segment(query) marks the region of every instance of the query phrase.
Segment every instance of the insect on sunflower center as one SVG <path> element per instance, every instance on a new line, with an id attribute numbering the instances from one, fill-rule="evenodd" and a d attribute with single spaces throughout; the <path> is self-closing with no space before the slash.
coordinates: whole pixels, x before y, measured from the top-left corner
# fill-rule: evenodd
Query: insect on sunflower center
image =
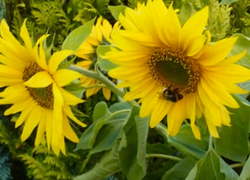
<path id="1" fill-rule="evenodd" d="M 30 95 L 37 104 L 43 108 L 51 110 L 53 109 L 54 95 L 53 97 L 52 85 L 47 86 L 49 87 L 43 88 L 33 88 L 25 86 Z M 32 63 L 24 69 L 23 74 L 23 78 L 22 78 L 24 82 L 28 81 L 32 76 L 39 72 L 40 72 L 44 70 L 36 63 Z"/>
<path id="2" fill-rule="evenodd" d="M 157 49 L 152 55 L 149 61 L 149 67 L 150 73 L 153 79 L 157 81 L 165 88 L 169 89 L 169 90 L 178 92 L 180 94 L 185 95 L 196 91 L 197 87 L 197 83 L 199 82 L 201 73 L 201 69 L 197 62 L 193 59 L 188 57 L 181 51 L 167 47 L 165 48 Z"/>

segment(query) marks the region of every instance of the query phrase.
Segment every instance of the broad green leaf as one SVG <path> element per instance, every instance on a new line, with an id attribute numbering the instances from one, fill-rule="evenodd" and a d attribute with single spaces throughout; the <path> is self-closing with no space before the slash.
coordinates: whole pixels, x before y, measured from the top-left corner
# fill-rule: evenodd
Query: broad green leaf
<path id="1" fill-rule="evenodd" d="M 241 172 L 239 180 L 249 180 L 250 178 L 250 170 L 249 172 L 250 168 L 250 157 L 249 157 L 245 164 L 244 165 L 244 166 Z"/>
<path id="2" fill-rule="evenodd" d="M 95 141 L 100 129 L 101 129 L 109 118 L 110 116 L 106 103 L 102 102 L 101 102 L 97 104 L 94 110 L 93 117 L 95 120 L 86 130 L 82 135 L 80 138 L 80 142 L 77 145 L 76 150 L 83 149 L 89 149 L 93 148 Z"/>
<path id="3" fill-rule="evenodd" d="M 217 153 L 229 159 L 236 161 L 244 162 L 245 161 L 249 151 L 248 150 L 248 135 L 249 131 L 250 111 L 250 106 L 247 105 L 242 103 L 236 96 L 235 98 L 240 106 L 240 108 L 236 109 L 229 109 L 231 120 L 231 125 L 230 127 L 226 126 L 222 126 L 221 129 L 220 134 L 220 138 L 215 139 L 215 149 Z"/>
<path id="4" fill-rule="evenodd" d="M 100 102 L 95 106 L 93 114 L 93 121 L 99 120 L 98 119 L 111 114 L 108 109 L 107 104 L 104 102 Z"/>
<path id="5" fill-rule="evenodd" d="M 170 144 L 183 153 L 187 155 L 189 155 L 197 159 L 199 159 L 203 157 L 205 155 L 208 143 L 206 139 L 199 140 L 195 138 L 191 129 L 190 125 L 183 125 L 177 135 L 173 137 L 170 136 L 168 141 L 169 143 Z"/>
<path id="6" fill-rule="evenodd" d="M 98 45 L 96 52 L 97 50 L 98 58 L 98 64 L 100 67 L 102 69 L 106 71 L 108 71 L 117 67 L 117 65 L 113 64 L 113 63 L 106 59 L 103 59 L 102 56 L 104 56 L 106 52 L 110 51 L 111 46 L 109 45 L 100 45 L 99 47 Z"/>
<path id="7" fill-rule="evenodd" d="M 129 180 L 141 180 L 146 174 L 146 141 L 148 132 L 148 128 L 149 118 L 139 118 L 138 116 L 139 112 L 139 108 L 134 106 L 127 122 L 124 126 L 123 128 L 124 134 L 121 141 L 119 149 L 119 158 L 122 172 L 126 177 Z"/>
<path id="8" fill-rule="evenodd" d="M 126 102 L 118 102 L 120 103 L 116 103 L 110 106 L 109 110 L 112 114 L 113 113 L 117 111 L 128 109 L 131 109 L 131 105 L 130 105 Z"/>
<path id="9" fill-rule="evenodd" d="M 206 155 L 200 160 L 199 160 L 195 166 L 191 171 L 186 179 L 187 180 L 237 180 L 238 178 L 238 176 L 234 170 L 217 155 L 213 149 L 212 149 L 208 151 L 207 151 Z"/>
<path id="10" fill-rule="evenodd" d="M 94 25 L 95 19 L 95 18 L 90 21 L 79 27 L 74 30 L 68 35 L 63 43 L 62 48 L 62 50 L 66 50 L 64 49 L 76 51 L 80 46 L 88 37 L 91 34 L 93 25 Z"/>
<path id="11" fill-rule="evenodd" d="M 127 120 L 130 113 L 130 109 L 129 108 L 125 109 L 118 109 L 117 107 L 115 112 L 113 106 L 118 106 L 119 104 L 123 105 L 123 103 L 117 103 L 117 105 L 113 105 L 111 109 L 112 109 L 112 114 L 109 110 L 105 102 L 101 102 L 96 105 L 96 106 L 94 110 L 93 117 L 94 121 L 92 125 L 88 127 L 88 128 L 83 134 L 80 139 L 80 141 L 77 146 L 77 149 L 91 149 L 90 154 L 98 153 L 112 148 L 118 138 L 121 138 L 122 132 L 123 134 L 122 128 L 124 124 Z"/>
<path id="12" fill-rule="evenodd" d="M 237 2 L 239 0 L 222 0 L 220 3 L 221 5 L 230 4 L 234 2 Z"/>
<path id="13" fill-rule="evenodd" d="M 245 56 L 240 60 L 237 63 L 239 64 L 247 67 L 250 68 L 250 38 L 246 36 L 245 36 L 242 34 L 235 34 L 234 36 L 238 37 L 238 38 L 230 54 L 233 55 L 235 55 L 241 53 L 245 50 L 247 50 L 247 52 Z"/>
<path id="14" fill-rule="evenodd" d="M 102 180 L 111 175 L 115 173 L 120 170 L 118 155 L 117 151 L 118 147 L 119 146 L 113 146 L 115 147 L 111 150 L 105 153 L 105 154 L 100 160 L 100 162 L 95 165 L 94 168 L 84 174 L 78 176 L 73 179 L 74 180 Z"/>
<path id="15" fill-rule="evenodd" d="M 121 138 L 122 132 L 123 134 L 122 128 L 127 119 L 128 114 L 129 116 L 129 111 L 121 113 L 120 113 L 114 116 L 107 121 L 106 122 L 104 126 L 100 129 L 96 138 L 95 143 L 93 147 L 90 152 L 91 154 L 100 152 L 102 151 L 111 149 L 112 147 L 115 143 L 118 138 Z M 117 112 L 119 112 L 118 110 Z"/>
<path id="16" fill-rule="evenodd" d="M 110 11 L 113 17 L 117 20 L 118 20 L 119 16 L 120 13 L 125 14 L 125 10 L 127 7 L 123 5 L 118 5 L 120 6 L 108 6 L 108 8 Z"/>
<path id="17" fill-rule="evenodd" d="M 179 162 L 172 168 L 168 171 L 166 172 L 162 178 L 162 180 L 184 180 L 187 176 L 191 170 L 195 165 L 197 161 L 193 158 L 189 156 L 183 159 Z"/>

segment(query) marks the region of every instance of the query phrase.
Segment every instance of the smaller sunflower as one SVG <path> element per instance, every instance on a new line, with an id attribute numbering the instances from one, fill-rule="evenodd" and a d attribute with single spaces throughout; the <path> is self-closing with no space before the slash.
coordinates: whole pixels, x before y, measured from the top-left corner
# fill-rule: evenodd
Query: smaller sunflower
<path id="1" fill-rule="evenodd" d="M 37 146 L 41 143 L 45 143 L 45 136 L 46 138 L 48 148 L 52 147 L 52 149 L 57 155 L 61 152 L 66 155 L 64 137 L 75 143 L 80 142 L 77 136 L 72 129 L 69 122 L 69 118 L 85 128 L 86 125 L 78 120 L 72 113 L 70 106 L 83 102 L 84 101 L 66 91 L 63 87 L 76 79 L 80 78 L 83 76 L 77 72 L 66 69 L 60 69 L 59 64 L 67 57 L 73 53 L 72 51 L 68 50 L 60 51 L 55 53 L 48 59 L 43 48 L 43 42 L 49 35 L 43 35 L 36 43 L 33 47 L 28 31 L 24 22 L 21 28 L 20 35 L 24 42 L 24 46 L 20 44 L 11 33 L 7 24 L 4 20 L 2 20 L 0 30 L 1 34 L 0 41 L 0 69 L 0 87 L 6 87 L 4 91 L 0 93 L 0 104 L 13 104 L 10 108 L 5 111 L 3 115 L 17 114 L 15 113 L 21 112 L 21 114 L 17 120 L 15 126 L 16 128 L 23 124 L 23 130 L 21 136 L 21 140 L 24 141 L 28 138 L 36 127 L 37 127 L 35 146 Z"/>
<path id="2" fill-rule="evenodd" d="M 86 39 L 75 53 L 75 55 L 83 59 L 85 59 L 75 65 L 91 70 L 94 70 L 94 67 L 98 57 L 96 52 L 96 48 L 100 45 L 107 45 L 111 43 L 111 41 L 110 37 L 112 33 L 120 28 L 120 27 L 119 23 L 116 23 L 113 28 L 112 25 L 106 20 L 101 17 L 100 18 L 99 17 L 95 26 L 93 26 L 92 32 L 88 38 Z M 95 94 L 101 89 L 106 99 L 109 100 L 111 95 L 111 91 L 108 89 L 104 87 L 96 87 L 86 90 L 86 96 L 87 98 Z M 100 82 L 88 77 L 84 77 L 79 80 L 83 83 L 82 85 L 86 87 L 89 86 L 93 86 L 98 84 L 102 84 Z"/>

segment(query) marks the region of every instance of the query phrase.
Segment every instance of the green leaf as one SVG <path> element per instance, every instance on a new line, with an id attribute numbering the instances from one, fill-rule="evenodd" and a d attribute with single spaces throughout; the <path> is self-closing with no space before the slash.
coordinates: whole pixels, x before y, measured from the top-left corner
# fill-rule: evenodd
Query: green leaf
<path id="1" fill-rule="evenodd" d="M 119 156 L 121 168 L 122 171 L 128 180 L 141 180 L 146 174 L 146 141 L 148 132 L 148 128 L 149 118 L 139 118 L 138 116 L 139 112 L 139 108 L 137 107 L 133 107 L 132 111 L 129 118 L 127 122 L 124 126 L 123 129 L 125 134 L 123 136 L 120 144 L 119 151 Z"/>
<path id="2" fill-rule="evenodd" d="M 68 35 L 63 43 L 62 48 L 62 50 L 66 50 L 64 49 L 76 51 L 79 47 L 88 37 L 91 34 L 93 25 L 94 25 L 95 19 L 95 18 L 90 21 L 79 27 L 74 30 Z"/>
<path id="3" fill-rule="evenodd" d="M 90 126 L 88 128 L 83 134 L 81 137 L 76 149 L 91 149 L 90 154 L 98 153 L 103 151 L 110 150 L 113 146 L 118 138 L 121 138 L 122 134 L 123 133 L 122 128 L 124 124 L 127 120 L 130 113 L 130 107 L 125 109 L 118 108 L 119 105 L 123 105 L 120 107 L 124 107 L 124 103 L 118 103 L 112 106 L 111 111 L 112 109 L 112 114 L 109 110 L 106 103 L 104 102 L 100 102 L 95 107 L 93 115 L 94 123 Z M 113 107 L 117 106 L 117 108 Z"/>
<path id="4" fill-rule="evenodd" d="M 250 106 L 247 105 L 242 103 L 236 96 L 235 98 L 236 100 L 240 106 L 240 108 L 234 109 L 229 109 L 231 119 L 231 123 L 232 125 L 230 127 L 226 126 L 221 126 L 220 138 L 216 139 L 215 140 L 215 149 L 217 153 L 229 159 L 236 161 L 244 162 L 245 161 L 248 154 L 248 142 L 249 124 L 250 116 L 249 118 Z"/>
<path id="5" fill-rule="evenodd" d="M 115 143 L 118 138 L 121 138 L 122 134 L 123 133 L 122 128 L 127 119 L 128 114 L 129 116 L 129 111 L 121 113 L 120 113 L 114 116 L 107 121 L 106 122 L 104 126 L 100 129 L 96 138 L 95 143 L 93 147 L 90 152 L 91 154 L 100 152 L 102 151 L 111 149 Z M 119 112 L 118 110 L 117 112 Z"/>
<path id="6" fill-rule="evenodd" d="M 238 178 L 238 176 L 235 171 L 218 156 L 212 148 L 211 150 L 207 151 L 206 155 L 200 160 L 198 162 L 195 166 L 191 171 L 186 179 L 187 180 L 237 180 Z"/>
<path id="7" fill-rule="evenodd" d="M 108 119 L 110 115 L 106 103 L 102 102 L 101 102 L 97 104 L 94 110 L 93 117 L 95 120 L 86 130 L 82 135 L 80 138 L 80 142 L 77 145 L 76 150 L 83 149 L 91 149 L 94 145 L 95 141 L 100 129 L 102 128 Z"/>
<path id="8" fill-rule="evenodd" d="M 93 114 L 93 121 L 95 121 L 99 119 L 100 118 L 102 118 L 106 116 L 111 114 L 108 109 L 107 104 L 104 102 L 100 102 L 95 106 Z"/>
<path id="9" fill-rule="evenodd" d="M 249 180 L 250 178 L 250 170 L 249 172 L 250 166 L 250 157 L 249 157 L 244 166 L 241 172 L 239 180 Z"/>
<path id="10" fill-rule="evenodd" d="M 100 160 L 100 162 L 95 165 L 94 168 L 84 174 L 78 176 L 73 179 L 76 180 L 102 180 L 111 175 L 115 173 L 120 170 L 118 155 L 117 150 L 118 152 L 118 146 L 113 146 L 115 147 L 111 150 L 105 153 L 105 154 Z"/>
<path id="11" fill-rule="evenodd" d="M 190 125 L 182 125 L 179 132 L 176 136 L 172 137 L 170 136 L 168 141 L 169 143 L 170 144 L 183 153 L 187 155 L 189 155 L 197 159 L 199 159 L 201 158 L 205 155 L 208 143 L 206 139 L 199 140 L 195 138 L 191 129 Z"/>
<path id="12" fill-rule="evenodd" d="M 238 37 L 238 38 L 230 54 L 231 55 L 235 55 L 241 53 L 245 50 L 247 50 L 247 52 L 245 56 L 240 60 L 237 63 L 239 64 L 247 67 L 250 68 L 250 38 L 246 36 L 245 36 L 242 34 L 235 34 L 234 36 Z"/>
<path id="13" fill-rule="evenodd" d="M 102 70 L 103 69 L 104 71 L 108 71 L 117 67 L 117 65 L 113 64 L 113 63 L 106 59 L 103 59 L 102 56 L 104 56 L 106 52 L 110 51 L 111 47 L 110 45 L 100 45 L 99 47 L 98 45 L 96 52 L 97 50 L 98 58 L 98 64 Z"/>
<path id="14" fill-rule="evenodd" d="M 220 3 L 221 5 L 230 4 L 234 2 L 237 2 L 239 0 L 222 0 Z"/>
<path id="15" fill-rule="evenodd" d="M 172 168 L 168 171 L 166 172 L 162 178 L 162 180 L 184 180 L 187 176 L 191 170 L 195 165 L 197 161 L 193 158 L 189 156 L 183 159 L 179 162 Z"/>
<path id="16" fill-rule="evenodd" d="M 108 8 L 110 11 L 113 17 L 117 20 L 118 20 L 119 16 L 120 12 L 121 13 L 124 15 L 125 14 L 125 10 L 127 7 L 123 5 L 118 5 L 120 6 L 108 6 Z"/>

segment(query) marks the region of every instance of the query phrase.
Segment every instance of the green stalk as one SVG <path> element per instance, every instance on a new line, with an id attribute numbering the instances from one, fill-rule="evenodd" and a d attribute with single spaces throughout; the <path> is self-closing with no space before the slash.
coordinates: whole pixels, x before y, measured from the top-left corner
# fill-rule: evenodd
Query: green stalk
<path id="1" fill-rule="evenodd" d="M 78 72 L 85 76 L 87 76 L 91 78 L 95 79 L 101 82 L 107 86 L 111 91 L 118 95 L 118 96 L 122 97 L 126 94 L 124 92 L 120 90 L 115 87 L 116 85 L 106 77 L 103 74 L 99 73 L 99 74 L 94 71 L 93 71 L 83 68 L 80 67 L 75 65 L 70 65 L 69 68 L 70 69 Z"/>
<path id="2" fill-rule="evenodd" d="M 163 154 L 147 154 L 146 157 L 148 158 L 152 157 L 163 158 L 172 160 L 177 161 L 181 161 L 182 159 L 178 157 L 174 156 L 167 155 Z"/>

